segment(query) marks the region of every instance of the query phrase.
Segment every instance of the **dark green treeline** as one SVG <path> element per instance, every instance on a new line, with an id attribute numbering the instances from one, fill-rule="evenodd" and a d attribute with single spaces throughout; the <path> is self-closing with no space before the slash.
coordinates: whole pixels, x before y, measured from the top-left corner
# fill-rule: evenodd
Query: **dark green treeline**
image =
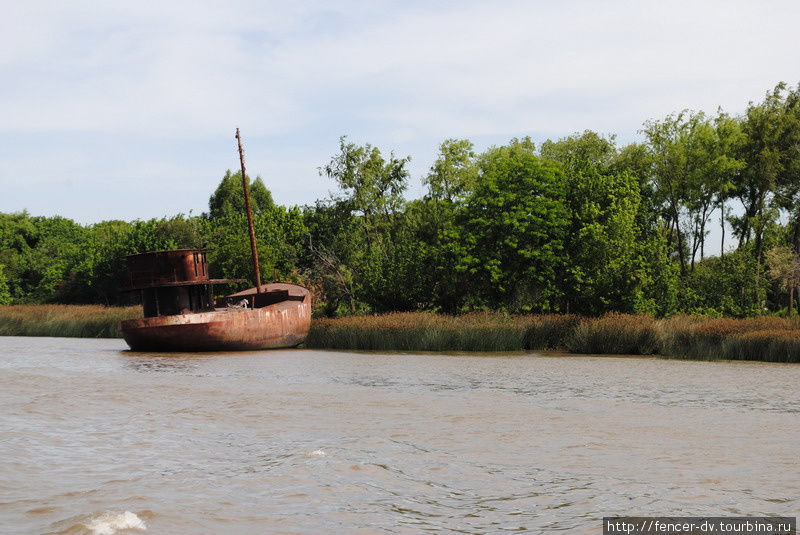
<path id="1" fill-rule="evenodd" d="M 252 185 L 254 215 L 264 280 L 291 280 L 310 287 L 317 297 L 315 313 L 330 316 L 375 312 L 431 310 L 453 313 L 475 310 L 522 312 L 561 312 L 596 315 L 611 311 L 667 316 L 677 312 L 739 316 L 791 312 L 800 272 L 800 88 L 781 84 L 739 116 L 683 112 L 643 124 L 643 142 L 619 146 L 612 137 L 589 131 L 536 145 L 527 137 L 476 154 L 469 140 L 446 139 L 424 182 L 428 192 L 422 199 L 406 200 L 409 160 L 340 139 L 339 151 L 319 170 L 339 187 L 339 194 L 309 206 L 288 208 L 276 205 L 260 177 Z M 120 303 L 117 288 L 124 284 L 124 256 L 131 253 L 182 247 L 208 247 L 213 276 L 231 278 L 250 275 L 249 248 L 239 174 L 226 173 L 210 200 L 207 214 L 130 222 L 110 221 L 84 226 L 60 217 L 33 217 L 26 213 L 0 214 L 0 303 Z M 720 241 L 708 241 L 713 226 Z"/>

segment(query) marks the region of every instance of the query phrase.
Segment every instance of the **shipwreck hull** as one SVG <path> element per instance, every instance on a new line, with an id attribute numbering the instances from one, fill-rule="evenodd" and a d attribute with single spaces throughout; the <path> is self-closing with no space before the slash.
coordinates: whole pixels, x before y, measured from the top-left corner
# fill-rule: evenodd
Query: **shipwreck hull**
<path id="1" fill-rule="evenodd" d="M 250 350 L 295 347 L 305 340 L 311 325 L 311 303 L 308 291 L 298 286 L 283 284 L 264 285 L 264 290 L 288 289 L 291 296 L 289 300 L 283 301 L 260 308 L 250 308 L 242 309 L 232 308 L 184 314 L 150 317 L 124 321 L 120 326 L 124 339 L 133 351 L 199 351 Z M 236 295 L 245 298 L 256 293 L 253 289 Z"/>

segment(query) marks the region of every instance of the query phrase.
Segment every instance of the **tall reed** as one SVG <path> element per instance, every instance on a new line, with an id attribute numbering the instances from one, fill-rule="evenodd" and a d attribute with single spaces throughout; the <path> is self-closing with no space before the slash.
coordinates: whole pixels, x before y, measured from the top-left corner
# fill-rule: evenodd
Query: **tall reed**
<path id="1" fill-rule="evenodd" d="M 612 313 L 599 318 L 587 319 L 581 322 L 570 335 L 562 341 L 569 351 L 577 353 L 610 354 L 625 354 L 648 355 L 660 353 L 662 346 L 662 334 L 660 326 L 656 320 L 650 316 Z"/>
<path id="2" fill-rule="evenodd" d="M 460 316 L 451 316 L 428 313 L 396 313 L 374 316 L 358 316 L 335 319 L 315 319 L 305 346 L 312 348 L 417 351 L 503 351 L 549 349 L 565 349 L 575 353 L 598 354 L 659 354 L 673 358 L 712 360 L 721 359 L 759 360 L 782 362 L 800 362 L 800 321 L 771 317 L 741 319 L 682 316 L 659 320 L 648 316 L 613 313 L 597 318 L 584 318 L 568 315 L 533 315 L 511 316 L 495 313 L 479 313 Z"/>
<path id="3" fill-rule="evenodd" d="M 15 305 L 13 306 L 0 306 L 0 335 L 9 336 L 43 336 L 66 337 L 111 338 L 120 337 L 118 327 L 121 320 L 141 317 L 141 307 L 107 307 L 95 305 Z"/>
<path id="4" fill-rule="evenodd" d="M 418 351 L 507 351 L 523 349 L 525 332 L 516 318 L 499 314 L 479 313 L 457 317 L 428 313 L 392 313 L 378 316 L 358 316 L 335 319 L 315 319 L 306 342 L 306 347 L 338 349 Z"/>
<path id="5" fill-rule="evenodd" d="M 664 331 L 663 354 L 672 358 L 746 360 L 757 360 L 779 362 L 800 362 L 800 322 L 797 318 L 759 317 L 741 319 L 723 318 L 712 319 L 687 316 L 676 316 L 663 321 Z"/>

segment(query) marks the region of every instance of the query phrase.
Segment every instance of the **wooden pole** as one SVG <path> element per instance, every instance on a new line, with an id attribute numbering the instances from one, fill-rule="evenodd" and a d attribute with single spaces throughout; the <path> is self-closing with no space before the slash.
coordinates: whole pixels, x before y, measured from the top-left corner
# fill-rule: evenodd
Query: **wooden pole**
<path id="1" fill-rule="evenodd" d="M 241 166 L 241 172 L 244 191 L 245 203 L 245 207 L 247 215 L 253 264 L 255 275 L 256 289 L 257 293 L 262 293 L 259 262 L 255 235 L 253 219 L 250 202 L 249 187 L 246 174 L 244 156 L 239 128 L 236 128 L 236 136 Z"/>

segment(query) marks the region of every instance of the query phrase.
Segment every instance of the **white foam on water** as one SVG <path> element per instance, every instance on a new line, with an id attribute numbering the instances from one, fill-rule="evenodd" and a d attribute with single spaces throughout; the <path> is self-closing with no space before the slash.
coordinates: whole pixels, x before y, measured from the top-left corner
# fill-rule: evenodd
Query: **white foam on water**
<path id="1" fill-rule="evenodd" d="M 309 457 L 318 457 L 325 456 L 326 454 L 323 450 L 319 449 L 314 451 L 313 451 L 308 454 Z"/>
<path id="2" fill-rule="evenodd" d="M 134 513 L 126 511 L 122 513 L 107 512 L 92 518 L 83 525 L 92 532 L 92 535 L 113 535 L 121 530 L 138 530 L 145 531 L 147 528 L 145 522 Z"/>

